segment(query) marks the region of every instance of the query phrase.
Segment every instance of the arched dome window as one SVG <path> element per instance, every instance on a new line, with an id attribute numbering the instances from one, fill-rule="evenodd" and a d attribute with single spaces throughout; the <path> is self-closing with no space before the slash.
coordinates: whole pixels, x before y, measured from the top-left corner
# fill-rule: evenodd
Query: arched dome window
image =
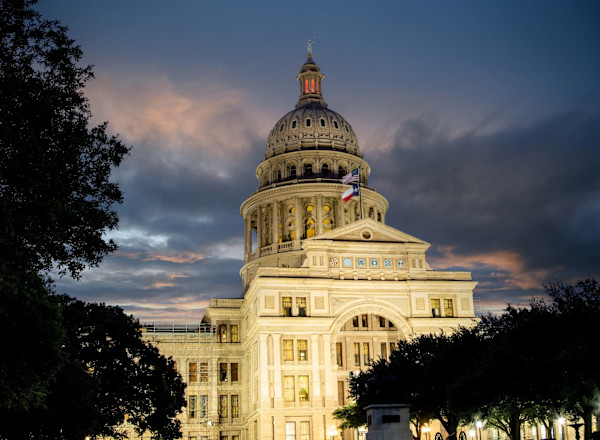
<path id="1" fill-rule="evenodd" d="M 284 128 L 284 124 L 282 123 L 280 126 L 279 131 L 282 132 Z"/>
<path id="2" fill-rule="evenodd" d="M 306 126 L 309 127 L 311 126 L 311 119 L 306 119 Z"/>
<path id="3" fill-rule="evenodd" d="M 340 177 L 344 176 L 346 173 L 344 167 L 340 166 L 338 168 L 338 173 Z"/>
<path id="4" fill-rule="evenodd" d="M 321 118 L 320 121 L 320 123 L 321 127 L 325 127 L 326 123 L 325 125 L 325 119 Z"/>
<path id="5" fill-rule="evenodd" d="M 339 129 L 339 127 L 338 122 L 334 120 L 333 123 L 334 123 L 334 127 L 337 129 Z"/>
<path id="6" fill-rule="evenodd" d="M 312 164 L 308 163 L 309 164 L 305 164 L 304 169 L 304 175 L 308 177 L 309 177 L 313 175 Z"/>
<path id="7" fill-rule="evenodd" d="M 305 228 L 305 236 L 306 238 L 310 238 L 314 236 L 315 234 L 315 226 L 314 221 L 311 217 L 306 221 Z"/>
<path id="8" fill-rule="evenodd" d="M 292 129 L 295 129 L 297 125 L 297 121 L 295 119 L 292 123 Z"/>
<path id="9" fill-rule="evenodd" d="M 325 177 L 328 177 L 329 173 L 329 168 L 328 164 L 323 164 L 321 168 L 322 175 Z"/>
<path id="10" fill-rule="evenodd" d="M 290 168 L 290 177 L 292 178 L 296 178 L 296 166 L 294 165 L 293 164 Z"/>
<path id="11" fill-rule="evenodd" d="M 282 176 L 281 170 L 277 170 L 277 181 L 280 181 Z"/>

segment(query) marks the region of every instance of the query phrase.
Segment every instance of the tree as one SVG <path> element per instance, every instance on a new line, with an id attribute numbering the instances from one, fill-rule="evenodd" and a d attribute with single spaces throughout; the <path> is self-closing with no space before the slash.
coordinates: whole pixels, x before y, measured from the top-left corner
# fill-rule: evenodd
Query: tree
<path id="1" fill-rule="evenodd" d="M 176 418 L 185 404 L 184 394 L 185 384 L 175 368 L 174 361 L 159 354 L 157 349 L 142 339 L 140 325 L 133 317 L 127 315 L 118 307 L 86 303 L 65 296 L 57 297 L 64 319 L 66 342 L 63 352 L 66 358 L 50 388 L 44 407 L 29 411 L 16 410 L 0 412 L 0 438 L 22 439 L 31 438 L 61 439 L 66 438 L 81 439 L 87 436 L 108 436 L 116 438 L 124 437 L 119 427 L 125 420 L 136 427 L 137 432 L 151 431 L 155 439 L 174 439 L 180 437 L 180 423 Z"/>
<path id="2" fill-rule="evenodd" d="M 11 341 L 0 361 L 0 410 L 43 406 L 46 390 L 60 367 L 62 339 L 60 312 L 51 298 L 53 293 L 49 271 L 56 269 L 61 274 L 78 278 L 86 265 L 97 265 L 105 254 L 116 248 L 116 244 L 102 235 L 116 226 L 118 219 L 112 205 L 122 202 L 122 194 L 117 184 L 109 180 L 111 170 L 120 164 L 128 149 L 117 137 L 106 134 L 106 123 L 90 127 L 91 111 L 82 90 L 93 74 L 90 66 L 78 66 L 83 53 L 58 22 L 45 20 L 33 8 L 34 0 L 3 0 L 0 4 L 0 239 L 0 327 L 6 340 Z"/>

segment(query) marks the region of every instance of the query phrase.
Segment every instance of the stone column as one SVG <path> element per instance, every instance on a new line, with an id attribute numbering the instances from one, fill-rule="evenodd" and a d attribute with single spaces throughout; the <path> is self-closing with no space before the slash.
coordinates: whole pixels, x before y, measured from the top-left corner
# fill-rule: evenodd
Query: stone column
<path id="1" fill-rule="evenodd" d="M 268 372 L 268 368 L 260 368 L 259 375 L 259 399 L 261 403 L 261 407 L 265 408 L 269 407 L 269 389 Z M 267 335 L 262 334 L 259 336 L 258 365 L 265 366 L 268 364 Z"/>
<path id="2" fill-rule="evenodd" d="M 337 210 L 336 219 L 335 217 L 336 223 L 335 227 L 341 227 L 345 226 L 345 220 L 344 203 L 340 196 L 336 204 Z"/>
<path id="3" fill-rule="evenodd" d="M 383 209 L 381 212 L 381 223 L 385 224 L 385 212 Z"/>
<path id="4" fill-rule="evenodd" d="M 313 403 L 317 403 L 318 406 L 322 406 L 323 404 L 321 400 L 321 379 L 319 375 L 319 351 L 318 338 L 319 336 L 315 334 L 311 334 L 310 337 L 311 350 L 310 355 L 311 355 L 312 377 L 312 395 L 311 399 Z M 325 347 L 324 352 L 326 358 L 327 356 L 328 350 Z"/>
<path id="5" fill-rule="evenodd" d="M 282 382 L 281 349 L 280 351 L 281 343 L 281 334 L 273 334 L 273 357 L 274 379 L 274 406 L 277 407 L 283 406 L 282 387 Z"/>
<path id="6" fill-rule="evenodd" d="M 251 237 L 250 226 L 250 222 L 247 216 L 245 216 L 244 219 L 244 260 L 246 261 L 248 258 L 248 256 L 251 251 L 251 241 L 248 239 Z"/>
<path id="7" fill-rule="evenodd" d="M 257 248 L 258 252 L 257 256 L 260 257 L 260 251 L 263 244 L 262 243 L 262 208 L 260 207 L 256 210 L 257 216 Z"/>
<path id="8" fill-rule="evenodd" d="M 273 252 L 277 252 L 278 248 L 279 222 L 277 205 L 279 204 L 275 200 L 272 204 L 271 226 L 272 230 L 272 246 Z"/>
<path id="9" fill-rule="evenodd" d="M 302 224 L 301 209 L 301 205 L 299 197 L 295 198 L 295 230 L 296 240 L 300 240 L 302 235 L 303 226 Z"/>
<path id="10" fill-rule="evenodd" d="M 320 234 L 319 235 L 323 233 L 323 219 L 322 210 L 323 206 L 322 195 L 317 195 L 316 198 L 316 205 L 315 209 L 317 210 L 316 221 L 317 223 L 316 234 Z"/>

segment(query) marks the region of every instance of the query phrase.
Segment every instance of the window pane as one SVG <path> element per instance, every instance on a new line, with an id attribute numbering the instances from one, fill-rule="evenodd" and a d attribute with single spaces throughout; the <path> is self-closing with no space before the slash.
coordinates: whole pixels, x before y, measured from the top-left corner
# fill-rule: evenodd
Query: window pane
<path id="1" fill-rule="evenodd" d="M 306 421 L 302 421 L 301 423 L 300 421 L 300 440 L 310 440 L 310 422 Z"/>
<path id="2" fill-rule="evenodd" d="M 203 382 L 208 382 L 208 363 L 201 363 L 200 366 L 200 381 Z"/>
<path id="3" fill-rule="evenodd" d="M 236 325 L 231 325 L 231 342 L 238 342 L 238 326 Z"/>
<path id="4" fill-rule="evenodd" d="M 220 363 L 219 366 L 219 373 L 220 381 L 222 382 L 227 381 L 227 363 Z"/>
<path id="5" fill-rule="evenodd" d="M 293 361 L 294 357 L 293 354 L 293 340 L 283 340 L 283 360 L 286 361 Z"/>
<path id="6" fill-rule="evenodd" d="M 231 418 L 235 418 L 239 417 L 239 396 L 237 395 L 232 395 L 231 398 Z"/>
<path id="7" fill-rule="evenodd" d="M 197 382 L 197 363 L 189 363 L 188 366 L 188 382 Z"/>
<path id="8" fill-rule="evenodd" d="M 296 438 L 295 426 L 295 422 L 286 422 L 286 440 L 295 440 Z"/>
<path id="9" fill-rule="evenodd" d="M 284 400 L 287 402 L 293 402 L 295 397 L 294 390 L 294 377 L 292 376 L 284 376 Z"/>
<path id="10" fill-rule="evenodd" d="M 363 365 L 368 365 L 370 361 L 370 356 L 369 343 L 365 342 L 364 344 L 363 342 Z"/>
<path id="11" fill-rule="evenodd" d="M 381 357 L 383 358 L 387 358 L 387 344 L 385 343 L 381 343 Z"/>
<path id="12" fill-rule="evenodd" d="M 438 317 L 441 316 L 440 304 L 440 300 L 438 299 L 431 299 L 432 316 L 434 317 Z"/>
<path id="13" fill-rule="evenodd" d="M 361 316 L 361 323 L 363 328 L 367 328 L 368 326 L 368 315 L 364 314 L 362 315 Z"/>
<path id="14" fill-rule="evenodd" d="M 379 316 L 379 326 L 383 328 L 386 326 L 385 324 L 385 320 L 386 321 L 384 317 Z"/>
<path id="15" fill-rule="evenodd" d="M 298 349 L 298 360 L 300 361 L 304 361 L 308 360 L 307 349 L 307 340 L 299 340 L 297 341 Z"/>
<path id="16" fill-rule="evenodd" d="M 342 343 L 336 343 L 336 357 L 337 365 L 341 367 L 343 367 L 343 360 Z"/>
<path id="17" fill-rule="evenodd" d="M 298 316 L 307 316 L 306 302 L 306 298 L 298 298 L 296 299 L 298 311 Z"/>
<path id="18" fill-rule="evenodd" d="M 200 413 L 200 417 L 204 418 L 207 417 L 208 411 L 208 396 L 206 395 L 201 395 L 200 398 L 200 407 L 199 409 Z"/>
<path id="19" fill-rule="evenodd" d="M 219 410 L 219 415 L 222 419 L 227 417 L 227 406 L 228 400 L 227 395 L 220 395 L 220 398 L 219 403 L 220 401 Z"/>
<path id="20" fill-rule="evenodd" d="M 298 376 L 299 388 L 299 400 L 302 401 L 308 401 L 309 399 L 309 387 L 308 376 Z"/>
<path id="21" fill-rule="evenodd" d="M 220 325 L 219 326 L 219 341 L 222 342 L 227 342 L 227 325 L 223 324 L 222 324 Z"/>
<path id="22" fill-rule="evenodd" d="M 193 395 L 190 395 L 188 399 L 188 418 L 191 419 L 195 419 L 197 414 L 197 396 Z"/>
<path id="23" fill-rule="evenodd" d="M 238 364 L 239 363 L 231 363 L 231 381 L 233 382 L 237 382 L 239 381 Z"/>
<path id="24" fill-rule="evenodd" d="M 453 300 L 451 299 L 444 299 L 444 315 L 447 317 L 452 317 L 454 316 L 453 309 Z"/>
<path id="25" fill-rule="evenodd" d="M 282 300 L 282 308 L 283 316 L 292 316 L 292 298 L 290 297 L 283 297 Z"/>
<path id="26" fill-rule="evenodd" d="M 353 344 L 354 348 L 354 365 L 356 366 L 360 366 L 360 345 L 359 343 L 355 343 Z"/>

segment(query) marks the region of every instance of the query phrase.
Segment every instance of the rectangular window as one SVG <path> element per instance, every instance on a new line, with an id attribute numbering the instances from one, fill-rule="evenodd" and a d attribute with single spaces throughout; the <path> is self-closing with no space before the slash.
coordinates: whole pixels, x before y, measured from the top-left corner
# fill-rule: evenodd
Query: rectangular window
<path id="1" fill-rule="evenodd" d="M 220 363 L 219 366 L 219 373 L 220 381 L 222 382 L 226 382 L 227 380 L 227 363 Z"/>
<path id="2" fill-rule="evenodd" d="M 338 404 L 339 406 L 343 406 L 345 403 L 345 402 L 344 381 L 338 381 Z"/>
<path id="3" fill-rule="evenodd" d="M 208 363 L 201 363 L 200 366 L 200 382 L 208 382 Z"/>
<path id="4" fill-rule="evenodd" d="M 220 440 L 228 440 L 228 436 L 224 434 L 221 434 L 220 436 Z"/>
<path id="5" fill-rule="evenodd" d="M 224 418 L 228 417 L 227 416 L 228 404 L 228 399 L 227 395 L 220 395 L 219 402 L 219 417 Z"/>
<path id="6" fill-rule="evenodd" d="M 342 343 L 336 343 L 336 360 L 337 364 L 339 367 L 343 367 L 343 358 Z"/>
<path id="7" fill-rule="evenodd" d="M 299 390 L 299 400 L 302 401 L 308 401 L 309 399 L 309 381 L 308 376 L 298 376 Z"/>
<path id="8" fill-rule="evenodd" d="M 188 383 L 197 382 L 198 379 L 197 374 L 197 363 L 193 362 L 188 363 Z"/>
<path id="9" fill-rule="evenodd" d="M 310 422 L 308 421 L 301 421 L 300 424 L 300 440 L 310 440 Z"/>
<path id="10" fill-rule="evenodd" d="M 237 395 L 231 395 L 231 417 L 234 418 L 238 418 L 239 416 L 239 396 Z"/>
<path id="11" fill-rule="evenodd" d="M 300 361 L 304 361 L 308 360 L 308 355 L 307 340 L 299 340 L 297 341 L 298 353 L 298 360 Z"/>
<path id="12" fill-rule="evenodd" d="M 440 300 L 438 299 L 431 299 L 432 316 L 435 317 L 440 317 L 441 315 L 440 304 Z"/>
<path id="13" fill-rule="evenodd" d="M 202 418 L 206 418 L 208 414 L 208 395 L 201 395 L 200 398 L 200 405 L 199 409 L 200 417 Z"/>
<path id="14" fill-rule="evenodd" d="M 219 342 L 223 342 L 221 343 L 227 342 L 227 325 L 223 324 L 222 324 L 220 325 L 219 326 L 219 333 L 218 331 L 219 337 Z"/>
<path id="15" fill-rule="evenodd" d="M 381 351 L 381 357 L 385 359 L 387 359 L 387 344 L 385 343 L 381 343 L 381 347 L 380 345 Z"/>
<path id="16" fill-rule="evenodd" d="M 231 440 L 239 440 L 239 435 L 232 435 Z"/>
<path id="17" fill-rule="evenodd" d="M 359 318 L 358 316 L 354 316 L 352 319 L 352 325 L 354 328 L 358 328 L 359 326 Z"/>
<path id="18" fill-rule="evenodd" d="M 363 365 L 368 365 L 370 361 L 370 355 L 369 344 L 368 342 L 364 342 L 363 345 Z"/>
<path id="19" fill-rule="evenodd" d="M 384 317 L 379 316 L 379 325 L 381 328 L 385 328 L 386 326 L 386 321 Z"/>
<path id="20" fill-rule="evenodd" d="M 454 317 L 453 301 L 452 299 L 444 299 L 444 313 L 445 317 Z"/>
<path id="21" fill-rule="evenodd" d="M 286 361 L 293 361 L 294 359 L 293 346 L 293 340 L 285 339 L 281 342 L 283 342 L 283 360 Z"/>
<path id="22" fill-rule="evenodd" d="M 292 316 L 292 298 L 290 297 L 282 297 L 282 310 L 283 316 Z"/>
<path id="23" fill-rule="evenodd" d="M 294 380 L 294 376 L 284 376 L 284 380 L 283 384 L 284 388 L 283 390 L 284 394 L 284 401 L 289 402 L 293 402 L 295 399 Z"/>
<path id="24" fill-rule="evenodd" d="M 238 329 L 238 325 L 231 325 L 230 328 L 231 337 L 231 341 L 232 343 L 236 343 L 239 342 Z"/>
<path id="25" fill-rule="evenodd" d="M 239 370 L 238 363 L 231 363 L 231 381 L 234 382 L 238 382 L 239 380 Z"/>
<path id="26" fill-rule="evenodd" d="M 390 356 L 396 348 L 396 343 L 394 342 L 390 342 L 389 347 L 390 345 Z"/>
<path id="27" fill-rule="evenodd" d="M 363 314 L 362 316 L 361 314 L 361 324 L 363 328 L 368 328 L 368 316 L 367 314 Z"/>
<path id="28" fill-rule="evenodd" d="M 298 316 L 302 317 L 307 316 L 306 299 L 307 298 L 301 297 L 297 298 L 296 297 L 296 301 L 298 310 Z"/>
<path id="29" fill-rule="evenodd" d="M 286 422 L 286 428 L 285 440 L 296 440 L 295 422 Z"/>
<path id="30" fill-rule="evenodd" d="M 188 414 L 188 418 L 191 419 L 195 419 L 197 415 L 197 396 L 195 395 L 190 395 L 188 399 L 188 409 L 187 407 Z"/>
<path id="31" fill-rule="evenodd" d="M 354 365 L 356 366 L 360 366 L 360 344 L 355 342 L 353 345 L 354 347 Z"/>
<path id="32" fill-rule="evenodd" d="M 388 321 L 389 328 L 394 328 L 394 325 L 392 321 Z"/>

